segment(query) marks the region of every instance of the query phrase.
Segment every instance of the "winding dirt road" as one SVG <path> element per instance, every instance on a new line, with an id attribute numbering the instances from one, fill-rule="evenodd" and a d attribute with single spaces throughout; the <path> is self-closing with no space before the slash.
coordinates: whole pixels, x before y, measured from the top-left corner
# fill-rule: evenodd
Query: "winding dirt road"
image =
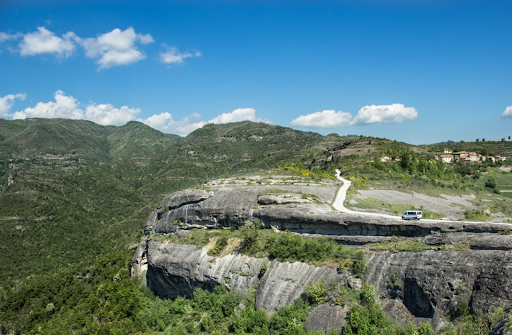
<path id="1" fill-rule="evenodd" d="M 365 215 L 372 216 L 379 216 L 377 217 L 400 219 L 400 216 L 395 216 L 383 214 L 373 213 L 361 212 L 355 211 L 348 209 L 344 206 L 344 201 L 345 201 L 348 189 L 352 183 L 350 181 L 340 176 L 340 170 L 336 169 L 336 178 L 344 183 L 341 188 L 340 188 L 332 205 L 334 208 L 342 212 L 348 213 Z"/>

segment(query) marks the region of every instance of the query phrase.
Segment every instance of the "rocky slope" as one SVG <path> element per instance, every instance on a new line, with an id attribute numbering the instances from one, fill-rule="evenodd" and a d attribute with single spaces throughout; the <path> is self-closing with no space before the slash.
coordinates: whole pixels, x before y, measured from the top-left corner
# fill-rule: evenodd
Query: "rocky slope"
<path id="1" fill-rule="evenodd" d="M 225 228 L 242 225 L 247 219 L 258 218 L 265 227 L 280 231 L 286 230 L 310 236 L 326 235 L 344 244 L 362 244 L 370 242 L 412 240 L 441 249 L 416 252 L 367 251 L 368 266 L 363 279 L 375 285 L 376 295 L 385 311 L 396 320 L 402 323 L 409 321 L 420 322 L 428 319 L 437 329 L 443 325 L 446 313 L 456 310 L 459 303 L 465 298 L 472 309 L 487 311 L 494 306 L 512 306 L 512 235 L 505 235 L 512 225 L 501 223 L 444 222 L 424 220 L 413 222 L 405 222 L 399 219 L 339 213 L 329 206 L 336 192 L 336 185 L 333 181 L 315 185 L 282 184 L 282 179 L 275 177 L 259 186 L 236 185 L 234 178 L 228 184 L 212 185 L 210 190 L 191 190 L 174 193 L 165 198 L 147 220 L 145 231 L 149 234 L 169 234 L 196 227 L 205 228 Z M 142 275 L 148 287 L 162 297 L 191 296 L 195 288 L 213 289 L 214 285 L 222 285 L 243 293 L 256 284 L 256 307 L 266 309 L 270 315 L 282 306 L 290 304 L 304 293 L 304 287 L 324 279 L 328 283 L 359 285 L 348 272 L 340 273 L 335 267 L 317 266 L 299 262 L 294 263 L 273 261 L 262 267 L 267 260 L 235 254 L 215 258 L 207 255 L 207 251 L 191 245 L 161 243 L 148 239 L 140 244 L 133 259 L 132 275 Z M 345 315 L 341 306 L 322 307 L 325 311 L 312 313 L 309 326 L 324 322 L 319 320 L 327 313 L 342 323 Z"/>

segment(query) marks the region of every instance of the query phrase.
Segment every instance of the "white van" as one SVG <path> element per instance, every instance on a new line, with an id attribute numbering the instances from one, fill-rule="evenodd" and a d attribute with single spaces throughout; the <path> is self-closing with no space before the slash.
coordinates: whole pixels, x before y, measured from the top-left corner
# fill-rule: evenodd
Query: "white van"
<path id="1" fill-rule="evenodd" d="M 407 211 L 402 215 L 402 219 L 407 220 L 420 220 L 422 217 L 422 211 Z"/>

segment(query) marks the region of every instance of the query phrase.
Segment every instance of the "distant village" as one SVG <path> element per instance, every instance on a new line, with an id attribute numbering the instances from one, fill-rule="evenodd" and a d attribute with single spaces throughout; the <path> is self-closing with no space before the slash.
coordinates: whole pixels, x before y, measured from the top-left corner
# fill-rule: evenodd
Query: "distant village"
<path id="1" fill-rule="evenodd" d="M 505 161 L 507 157 L 501 156 L 487 156 L 479 154 L 475 152 L 468 152 L 464 151 L 456 152 L 452 152 L 452 150 L 448 148 L 444 148 L 443 155 L 434 156 L 436 159 L 445 163 L 462 162 L 483 162 L 488 160 L 493 162 L 500 161 Z"/>

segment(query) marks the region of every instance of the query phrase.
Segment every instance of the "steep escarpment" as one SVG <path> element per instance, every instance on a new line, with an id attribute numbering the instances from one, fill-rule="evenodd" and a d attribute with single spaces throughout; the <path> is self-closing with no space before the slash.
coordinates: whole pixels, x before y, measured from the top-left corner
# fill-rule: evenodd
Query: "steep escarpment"
<path id="1" fill-rule="evenodd" d="M 461 301 L 466 300 L 473 310 L 489 311 L 492 307 L 507 306 L 512 303 L 512 252 L 483 250 L 449 251 L 442 252 L 429 250 L 421 252 L 403 252 L 395 253 L 388 251 L 367 253 L 368 268 L 365 274 L 365 281 L 375 284 L 375 292 L 385 310 L 389 312 L 397 319 L 401 319 L 400 311 L 407 311 L 413 317 L 432 319 L 436 325 L 441 325 L 443 314 L 447 312 L 452 312 L 456 310 Z"/>
<path id="2" fill-rule="evenodd" d="M 287 262 L 271 261 L 239 254 L 232 254 L 221 257 L 213 257 L 208 255 L 205 249 L 196 249 L 196 245 L 190 245 L 170 243 L 164 243 L 148 240 L 140 243 L 132 261 L 132 276 L 142 278 L 144 283 L 160 297 L 173 298 L 179 296 L 192 297 L 195 289 L 200 288 L 212 291 L 218 284 L 244 294 L 256 284 L 256 308 L 264 308 L 270 315 L 285 305 L 289 305 L 303 294 L 305 287 L 322 280 L 328 283 L 344 284 L 348 275 L 338 273 L 336 268 L 324 266 L 316 266 L 301 262 Z"/>
<path id="3" fill-rule="evenodd" d="M 419 322 L 430 321 L 437 328 L 443 327 L 446 314 L 457 310 L 458 305 L 465 299 L 473 310 L 489 311 L 492 307 L 512 306 L 512 252 L 483 250 L 453 251 L 443 252 L 429 250 L 421 252 L 384 252 L 367 251 L 368 267 L 364 275 L 365 282 L 374 284 L 376 295 L 385 311 L 397 321 L 403 324 L 409 321 Z M 323 280 L 327 283 L 358 288 L 357 280 L 346 271 L 340 272 L 336 267 L 318 266 L 301 262 L 280 262 L 238 254 L 230 254 L 223 257 L 209 256 L 205 249 L 198 249 L 193 245 L 167 243 L 148 240 L 140 243 L 132 262 L 132 275 L 141 276 L 148 287 L 161 297 L 174 298 L 178 296 L 192 297 L 194 290 L 200 288 L 212 291 L 215 286 L 221 285 L 244 294 L 252 287 L 256 286 L 255 302 L 256 308 L 261 308 L 272 314 L 283 306 L 292 304 L 294 300 L 302 296 L 305 288 Z"/>
<path id="4" fill-rule="evenodd" d="M 500 223 L 425 220 L 417 221 L 404 221 L 397 218 L 355 213 L 341 213 L 331 208 L 330 204 L 336 192 L 336 183 L 312 185 L 271 184 L 282 179 L 275 177 L 266 185 L 251 185 L 231 178 L 228 185 L 213 185 L 206 190 L 185 190 L 166 197 L 148 219 L 145 230 L 148 235 L 182 234 L 191 228 L 218 229 L 238 227 L 249 221 L 258 219 L 263 228 L 271 228 L 277 232 L 288 231 L 310 237 L 326 236 L 343 244 L 363 246 L 366 254 L 367 267 L 363 280 L 374 285 L 376 296 L 387 313 L 400 323 L 429 321 L 438 329 L 446 323 L 446 314 L 456 311 L 461 302 L 467 302 L 473 311 L 488 311 L 497 306 L 512 306 L 512 235 L 508 234 L 512 224 Z M 206 249 L 198 249 L 193 245 L 159 242 L 149 239 L 141 243 L 133 260 L 132 273 L 141 275 L 149 287 L 160 296 L 172 298 L 179 296 L 191 297 L 195 288 L 212 290 L 218 284 L 245 294 L 251 287 L 256 287 L 255 306 L 272 314 L 282 306 L 292 304 L 295 299 L 303 297 L 305 288 L 321 281 L 358 288 L 360 284 L 346 269 L 340 270 L 339 265 L 319 266 L 302 262 L 271 261 L 235 253 L 221 257 L 209 256 Z M 339 323 L 346 316 L 346 309 L 332 302 L 319 308 L 309 325 L 319 324 L 324 312 L 339 316 Z M 401 251 L 400 243 L 404 241 L 417 248 L 405 249 L 419 251 Z M 368 243 L 381 243 L 379 252 L 379 245 L 364 245 Z"/>

